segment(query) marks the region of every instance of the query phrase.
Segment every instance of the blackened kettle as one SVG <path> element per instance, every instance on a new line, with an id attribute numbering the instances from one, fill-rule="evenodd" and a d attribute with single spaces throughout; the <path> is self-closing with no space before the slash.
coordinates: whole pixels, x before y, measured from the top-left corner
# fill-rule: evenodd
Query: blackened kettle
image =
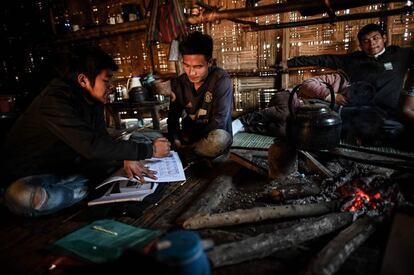
<path id="1" fill-rule="evenodd" d="M 333 111 L 335 104 L 335 94 L 333 88 L 329 83 L 323 82 L 329 89 L 331 96 L 330 106 L 328 107 L 326 102 L 316 99 L 310 99 L 304 100 L 304 104 L 294 109 L 293 103 L 294 95 L 300 92 L 301 85 L 296 86 L 290 94 L 288 104 L 290 116 L 287 125 L 287 134 L 290 141 L 299 149 L 312 151 L 315 150 L 331 149 L 339 145 L 340 141 L 342 123 L 341 118 L 337 112 Z"/>

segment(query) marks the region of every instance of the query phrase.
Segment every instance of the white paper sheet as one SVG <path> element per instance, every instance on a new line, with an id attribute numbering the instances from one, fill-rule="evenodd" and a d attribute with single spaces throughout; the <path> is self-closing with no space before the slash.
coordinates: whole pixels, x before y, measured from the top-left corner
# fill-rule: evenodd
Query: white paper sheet
<path id="1" fill-rule="evenodd" d="M 146 182 L 169 182 L 182 181 L 186 180 L 186 179 L 181 161 L 176 151 L 171 151 L 170 156 L 163 158 L 153 158 L 144 161 L 145 165 L 151 170 L 158 172 L 156 175 L 157 179 L 155 180 L 145 177 L 144 177 Z"/>
<path id="2" fill-rule="evenodd" d="M 157 179 L 155 180 L 145 177 L 144 178 L 146 182 L 168 182 L 185 181 L 186 179 L 181 161 L 176 151 L 171 151 L 170 156 L 163 158 L 153 158 L 143 161 L 144 163 L 149 169 L 157 172 L 156 175 Z M 117 173 L 107 179 L 95 188 L 97 189 L 110 183 L 117 181 L 122 181 L 126 180 L 133 181 L 139 181 L 136 178 L 132 179 L 128 179 L 121 168 Z"/>

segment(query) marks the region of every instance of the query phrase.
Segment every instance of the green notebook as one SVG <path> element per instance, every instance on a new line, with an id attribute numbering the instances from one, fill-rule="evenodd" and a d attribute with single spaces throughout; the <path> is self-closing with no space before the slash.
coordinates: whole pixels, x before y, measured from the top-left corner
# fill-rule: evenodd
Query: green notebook
<path id="1" fill-rule="evenodd" d="M 54 243 L 54 247 L 64 251 L 69 252 L 95 263 L 101 263 L 114 260 L 120 257 L 125 249 L 132 247 L 143 247 L 162 233 L 158 230 L 145 229 L 133 226 L 112 220 L 98 220 L 79 229 L 60 239 Z"/>

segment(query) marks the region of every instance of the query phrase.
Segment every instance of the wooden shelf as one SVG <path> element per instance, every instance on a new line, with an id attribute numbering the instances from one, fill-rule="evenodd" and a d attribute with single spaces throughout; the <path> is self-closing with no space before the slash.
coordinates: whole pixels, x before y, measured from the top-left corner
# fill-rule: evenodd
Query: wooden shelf
<path id="1" fill-rule="evenodd" d="M 56 41 L 58 43 L 65 43 L 77 41 L 96 39 L 102 37 L 112 36 L 132 32 L 138 32 L 143 31 L 147 29 L 147 20 L 141 20 L 139 21 L 125 22 L 120 24 L 108 25 L 100 26 L 88 29 L 78 31 L 69 33 L 58 37 Z"/>
<path id="2" fill-rule="evenodd" d="M 253 77 L 257 76 L 260 77 L 264 77 L 275 76 L 279 74 L 279 72 L 275 70 L 255 70 L 257 71 L 251 70 L 227 70 L 228 74 L 231 76 L 238 76 Z"/>

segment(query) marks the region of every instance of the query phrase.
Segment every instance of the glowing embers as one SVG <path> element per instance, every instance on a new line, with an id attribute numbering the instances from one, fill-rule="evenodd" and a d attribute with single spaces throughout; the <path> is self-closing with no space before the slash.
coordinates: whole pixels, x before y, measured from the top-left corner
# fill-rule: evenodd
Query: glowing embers
<path id="1" fill-rule="evenodd" d="M 353 198 L 350 200 L 342 206 L 342 210 L 344 211 L 355 212 L 359 211 L 364 208 L 368 210 L 373 210 L 377 209 L 377 201 L 378 203 L 382 195 L 378 192 L 372 195 L 368 194 L 360 189 L 356 188 L 358 189 L 351 195 L 349 195 Z"/>

